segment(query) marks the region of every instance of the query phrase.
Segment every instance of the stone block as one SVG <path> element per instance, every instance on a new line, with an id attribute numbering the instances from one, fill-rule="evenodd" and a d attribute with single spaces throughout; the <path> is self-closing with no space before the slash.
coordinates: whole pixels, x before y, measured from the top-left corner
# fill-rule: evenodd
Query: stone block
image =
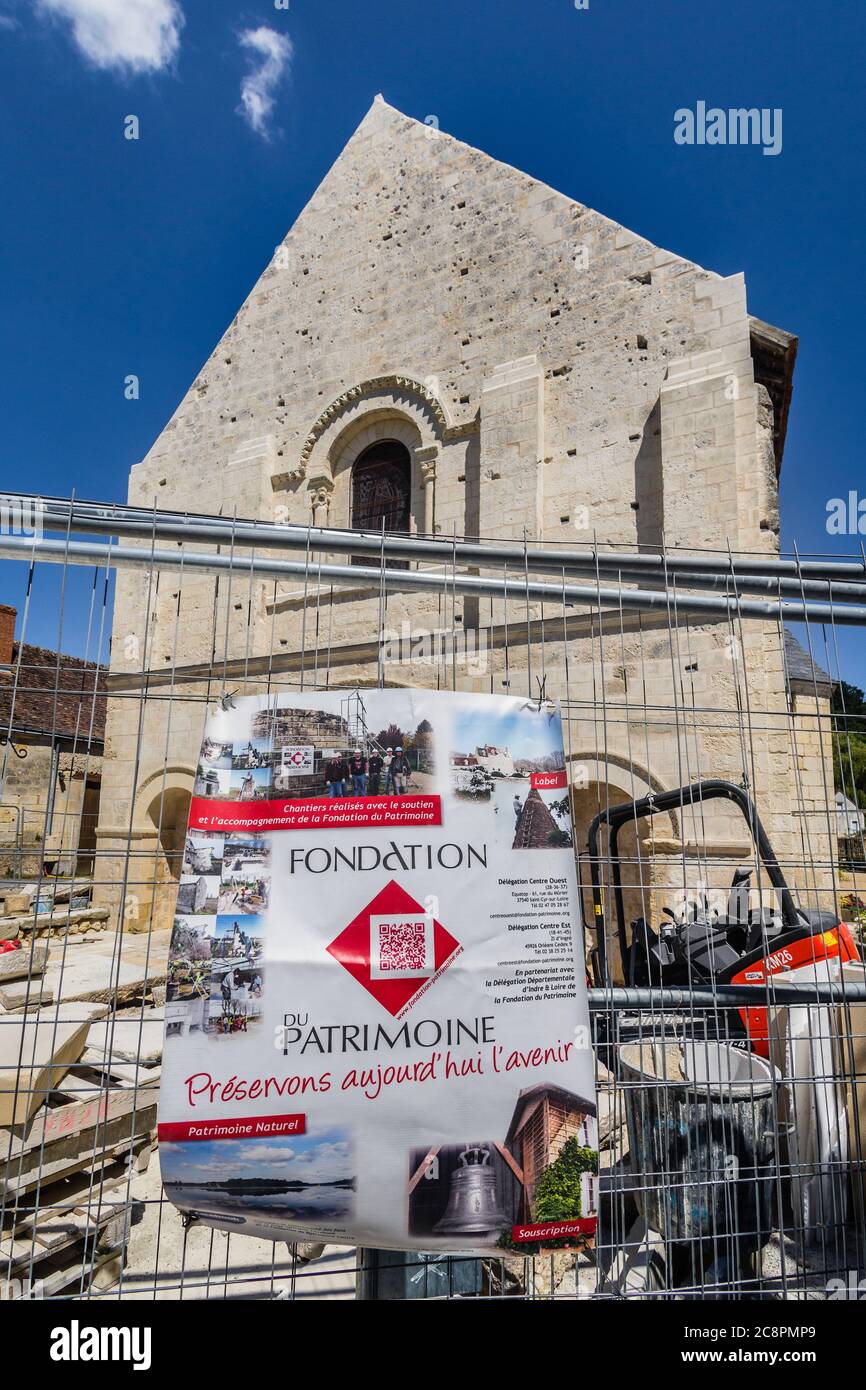
<path id="1" fill-rule="evenodd" d="M 90 1025 L 89 1021 L 78 1023 L 58 1022 L 49 1015 L 11 1019 L 5 1016 L 0 1024 L 0 1127 L 8 1128 L 23 1123 L 33 1115 L 45 1101 L 49 1090 L 54 1088 L 82 1053 Z"/>
<path id="2" fill-rule="evenodd" d="M 31 947 L 29 942 L 14 950 L 0 953 L 0 985 L 29 976 L 39 976 L 44 970 L 48 954 L 47 947 L 42 945 Z"/>

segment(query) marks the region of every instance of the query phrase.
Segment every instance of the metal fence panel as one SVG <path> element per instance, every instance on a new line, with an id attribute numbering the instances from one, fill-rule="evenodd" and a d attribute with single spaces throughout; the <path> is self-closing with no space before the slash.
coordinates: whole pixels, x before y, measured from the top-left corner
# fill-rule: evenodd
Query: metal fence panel
<path id="1" fill-rule="evenodd" d="M 866 1092 L 866 909 L 860 895 L 866 860 L 859 798 L 866 722 L 850 672 L 863 660 L 864 560 L 591 549 L 359 535 L 51 500 L 42 505 L 40 532 L 0 537 L 6 607 L 0 610 L 0 1291 L 5 1298 L 110 1299 L 854 1298 L 866 1271 L 862 1107 Z M 272 1244 L 184 1223 L 160 1189 L 156 1120 L 168 946 L 200 734 L 207 706 L 227 694 L 342 688 L 363 736 L 363 688 L 389 683 L 540 696 L 561 700 L 586 933 L 600 1116 L 599 1232 L 591 1249 L 488 1259 Z"/>

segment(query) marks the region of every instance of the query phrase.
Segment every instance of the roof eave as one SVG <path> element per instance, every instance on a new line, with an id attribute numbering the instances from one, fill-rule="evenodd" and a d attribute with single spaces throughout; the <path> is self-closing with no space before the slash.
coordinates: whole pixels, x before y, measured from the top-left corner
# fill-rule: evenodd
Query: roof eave
<path id="1" fill-rule="evenodd" d="M 750 340 L 756 380 L 766 387 L 773 403 L 774 421 L 774 448 L 777 478 L 780 474 L 793 386 L 793 377 L 799 342 L 798 337 L 750 315 Z"/>

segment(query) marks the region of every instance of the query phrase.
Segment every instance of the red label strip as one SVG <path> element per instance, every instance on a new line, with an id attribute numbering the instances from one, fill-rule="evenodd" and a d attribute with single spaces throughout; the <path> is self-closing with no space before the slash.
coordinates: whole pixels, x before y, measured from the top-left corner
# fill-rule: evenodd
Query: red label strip
<path id="1" fill-rule="evenodd" d="M 441 825 L 441 798 L 437 795 L 408 795 L 403 796 L 299 799 L 294 801 L 270 800 L 237 802 L 195 797 L 191 801 L 189 824 L 191 829 L 234 832 L 355 827 L 362 826 Z"/>
<path id="2" fill-rule="evenodd" d="M 565 771 L 556 771 L 552 772 L 535 772 L 530 775 L 530 787 L 542 790 L 550 790 L 563 789 L 567 787 L 567 775 Z"/>
<path id="3" fill-rule="evenodd" d="M 564 1238 L 576 1234 L 594 1234 L 597 1227 L 597 1217 L 588 1217 L 552 1222 L 546 1222 L 529 1225 L 517 1225 L 512 1227 L 512 1239 L 514 1243 L 540 1242 Z"/>
<path id="4" fill-rule="evenodd" d="M 201 1141 L 212 1141 L 218 1139 L 237 1139 L 271 1137 L 289 1134 L 304 1134 L 306 1130 L 306 1114 L 289 1114 L 202 1120 L 168 1123 L 159 1123 L 158 1128 L 159 1142 Z"/>

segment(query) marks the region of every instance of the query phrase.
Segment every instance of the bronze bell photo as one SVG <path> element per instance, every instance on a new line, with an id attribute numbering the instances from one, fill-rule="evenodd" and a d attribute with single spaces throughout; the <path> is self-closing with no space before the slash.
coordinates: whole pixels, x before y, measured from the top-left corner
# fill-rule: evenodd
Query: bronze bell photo
<path id="1" fill-rule="evenodd" d="M 459 1154 L 459 1165 L 453 1174 L 447 1207 L 443 1215 L 432 1229 L 436 1235 L 480 1236 L 485 1233 L 500 1231 L 510 1226 L 510 1219 L 500 1206 L 496 1191 L 496 1180 L 489 1149 L 478 1146 L 469 1146 Z"/>

